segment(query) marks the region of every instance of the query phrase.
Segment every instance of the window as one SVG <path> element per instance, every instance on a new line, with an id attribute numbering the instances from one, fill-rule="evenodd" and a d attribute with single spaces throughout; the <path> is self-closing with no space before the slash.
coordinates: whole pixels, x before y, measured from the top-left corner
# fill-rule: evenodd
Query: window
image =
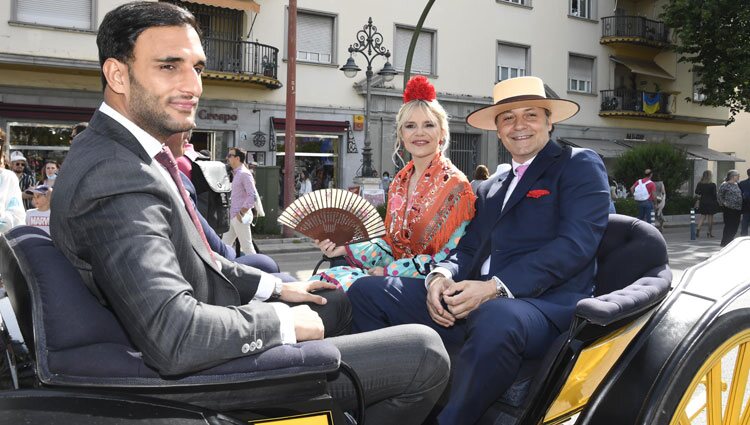
<path id="1" fill-rule="evenodd" d="M 302 11 L 298 11 L 297 24 L 297 60 L 307 62 L 330 64 L 335 63 L 335 58 L 333 46 L 335 45 L 335 15 L 331 15 Z"/>
<path id="2" fill-rule="evenodd" d="M 570 15 L 589 19 L 593 19 L 592 8 L 592 0 L 570 0 Z"/>
<path id="3" fill-rule="evenodd" d="M 496 78 L 498 82 L 509 78 L 524 76 L 528 74 L 528 47 L 513 45 L 502 43 L 498 43 L 497 62 L 497 73 Z"/>
<path id="4" fill-rule="evenodd" d="M 411 65 L 411 74 L 435 75 L 435 47 L 436 31 L 422 28 L 415 47 Z M 396 26 L 394 47 L 393 52 L 393 65 L 397 70 L 402 71 L 405 69 L 406 59 L 411 41 L 414 31 L 413 27 Z"/>
<path id="5" fill-rule="evenodd" d="M 705 93 L 705 87 L 699 82 L 701 75 L 701 71 L 699 67 L 693 67 L 692 73 L 693 77 L 693 102 L 701 102 L 705 101 L 707 97 Z"/>
<path id="6" fill-rule="evenodd" d="M 451 133 L 451 141 L 449 151 L 449 155 L 451 162 L 467 176 L 472 176 L 478 163 L 479 146 L 480 138 L 480 134 L 458 133 Z"/>
<path id="7" fill-rule="evenodd" d="M 498 2 L 511 3 L 521 5 L 530 6 L 531 4 L 531 0 L 497 0 Z"/>
<path id="8" fill-rule="evenodd" d="M 53 0 L 16 0 L 15 5 L 15 20 L 20 22 L 58 27 L 91 30 L 95 29 L 93 17 L 93 0 L 69 0 L 65 1 Z"/>
<path id="9" fill-rule="evenodd" d="M 568 79 L 568 90 L 572 92 L 589 93 L 593 93 L 594 69 L 594 58 L 593 58 L 570 54 L 569 56 Z"/>

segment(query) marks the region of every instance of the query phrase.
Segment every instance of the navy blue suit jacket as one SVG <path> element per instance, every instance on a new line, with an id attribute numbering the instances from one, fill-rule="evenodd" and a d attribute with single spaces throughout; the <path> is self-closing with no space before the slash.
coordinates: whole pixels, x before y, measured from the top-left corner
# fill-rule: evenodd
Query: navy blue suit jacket
<path id="1" fill-rule="evenodd" d="M 740 189 L 742 193 L 743 201 L 743 205 L 742 212 L 750 212 L 750 178 L 747 179 L 743 180 L 738 183 Z"/>
<path id="2" fill-rule="evenodd" d="M 457 247 L 447 261 L 438 265 L 452 271 L 454 280 L 479 279 L 486 280 L 493 275 L 499 277 L 515 297 L 535 305 L 562 331 L 568 327 L 578 300 L 592 295 L 596 268 L 595 255 L 607 224 L 610 197 L 605 168 L 599 156 L 591 150 L 563 148 L 550 140 L 536 157 L 518 183 L 503 209 L 502 205 L 512 174 L 502 173 L 493 176 L 481 185 L 477 194 L 477 213 Z M 490 275 L 480 275 L 481 264 L 491 255 Z"/>

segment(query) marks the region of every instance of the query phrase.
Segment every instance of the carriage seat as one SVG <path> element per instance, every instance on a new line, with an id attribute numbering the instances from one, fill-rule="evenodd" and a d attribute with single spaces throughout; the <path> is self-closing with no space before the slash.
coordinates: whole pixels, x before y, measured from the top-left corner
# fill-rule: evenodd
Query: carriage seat
<path id="1" fill-rule="evenodd" d="M 0 237 L 0 272 L 16 317 L 3 320 L 16 320 L 36 364 L 36 386 L 93 387 L 122 390 L 176 400 L 191 398 L 199 406 L 221 411 L 222 405 L 200 406 L 201 397 L 193 397 L 188 394 L 211 391 L 246 390 L 251 400 L 259 399 L 259 405 L 278 395 L 272 388 L 280 386 L 282 396 L 275 400 L 291 400 L 296 389 L 306 397 L 319 397 L 325 390 L 325 374 L 339 369 L 340 354 L 335 346 L 325 341 L 313 341 L 275 347 L 256 355 L 239 358 L 186 376 L 172 377 L 161 376 L 144 362 L 113 313 L 99 302 L 84 284 L 78 272 L 55 246 L 47 234 L 35 228 L 20 225 Z"/>

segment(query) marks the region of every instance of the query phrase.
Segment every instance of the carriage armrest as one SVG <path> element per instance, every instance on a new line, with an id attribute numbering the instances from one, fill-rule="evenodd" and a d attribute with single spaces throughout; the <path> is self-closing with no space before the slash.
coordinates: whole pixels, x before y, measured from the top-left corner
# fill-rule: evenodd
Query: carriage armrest
<path id="1" fill-rule="evenodd" d="M 589 298 L 579 301 L 576 307 L 576 316 L 590 323 L 602 326 L 606 326 L 615 322 L 640 315 L 641 313 L 662 301 L 669 292 L 672 275 L 668 265 L 662 265 L 651 270 L 643 277 L 623 288 L 597 297 Z"/>

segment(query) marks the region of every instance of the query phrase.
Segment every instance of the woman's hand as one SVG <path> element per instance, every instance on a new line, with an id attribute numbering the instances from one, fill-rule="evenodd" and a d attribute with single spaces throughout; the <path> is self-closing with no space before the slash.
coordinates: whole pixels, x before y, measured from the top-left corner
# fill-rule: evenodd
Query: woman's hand
<path id="1" fill-rule="evenodd" d="M 385 276 L 385 269 L 379 266 L 370 269 L 366 272 L 371 276 Z"/>
<path id="2" fill-rule="evenodd" d="M 346 255 L 346 246 L 336 246 L 336 244 L 327 239 L 322 241 L 314 240 L 314 244 L 321 250 L 323 254 L 330 258 L 332 258 Z"/>

